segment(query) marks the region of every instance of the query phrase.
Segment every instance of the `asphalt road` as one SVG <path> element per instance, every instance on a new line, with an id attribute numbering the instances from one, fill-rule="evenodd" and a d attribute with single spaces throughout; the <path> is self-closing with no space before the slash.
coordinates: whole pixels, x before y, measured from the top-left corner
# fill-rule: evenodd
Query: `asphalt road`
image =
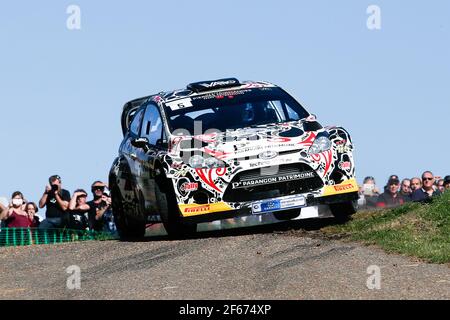
<path id="1" fill-rule="evenodd" d="M 197 238 L 180 241 L 170 241 L 164 236 L 152 236 L 141 242 L 102 241 L 12 248 L 0 248 L 0 299 L 297 299 L 450 299 L 450 266 L 428 264 L 406 257 L 384 253 L 381 249 L 335 239 L 326 239 L 318 230 L 320 225 L 329 223 L 330 219 L 323 219 L 319 222 L 294 222 L 268 226 L 201 233 Z M 66 273 L 68 266 L 79 266 L 81 274 L 81 289 L 67 289 L 67 280 L 70 274 Z M 380 289 L 367 288 L 368 267 L 372 265 L 379 266 L 381 275 Z"/>

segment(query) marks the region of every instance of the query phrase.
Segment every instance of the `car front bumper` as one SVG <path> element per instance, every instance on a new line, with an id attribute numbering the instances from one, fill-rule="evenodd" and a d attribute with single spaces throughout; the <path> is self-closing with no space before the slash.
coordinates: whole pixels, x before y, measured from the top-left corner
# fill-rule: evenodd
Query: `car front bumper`
<path id="1" fill-rule="evenodd" d="M 353 201 L 358 199 L 358 186 L 355 179 L 350 179 L 338 185 L 326 186 L 319 190 L 311 193 L 301 194 L 269 199 L 252 201 L 237 203 L 220 202 L 207 204 L 180 204 L 179 207 L 183 220 L 200 223 L 251 215 L 259 215 L 263 214 L 323 205 Z M 254 207 L 269 202 L 278 203 L 289 203 L 286 207 L 280 206 L 272 210 L 266 208 L 263 212 L 255 212 Z"/>

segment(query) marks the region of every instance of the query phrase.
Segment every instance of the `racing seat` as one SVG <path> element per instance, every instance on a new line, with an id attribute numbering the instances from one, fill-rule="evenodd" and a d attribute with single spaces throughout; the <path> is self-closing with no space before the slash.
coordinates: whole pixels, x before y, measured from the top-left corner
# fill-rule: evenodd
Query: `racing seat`
<path id="1" fill-rule="evenodd" d="M 278 117 L 276 111 L 272 108 L 267 105 L 267 103 L 261 102 L 254 104 L 254 109 L 255 115 L 253 123 L 256 124 L 264 124 L 269 123 L 276 122 L 278 121 Z"/>

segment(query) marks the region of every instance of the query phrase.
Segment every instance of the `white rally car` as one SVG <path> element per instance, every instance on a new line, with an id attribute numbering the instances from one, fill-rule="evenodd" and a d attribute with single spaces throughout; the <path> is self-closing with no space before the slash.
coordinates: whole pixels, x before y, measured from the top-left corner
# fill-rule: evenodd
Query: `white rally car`
<path id="1" fill-rule="evenodd" d="M 110 171 L 110 185 L 113 201 L 113 209 L 120 235 L 138 237 L 144 234 L 146 221 L 162 221 L 169 234 L 179 236 L 195 231 L 197 223 L 225 219 L 240 216 L 274 213 L 278 219 L 293 219 L 300 216 L 302 211 L 311 206 L 327 205 L 335 216 L 343 217 L 355 213 L 358 196 L 358 187 L 354 175 L 353 145 L 349 133 L 341 127 L 324 127 L 290 95 L 279 87 L 267 82 L 240 82 L 234 78 L 191 83 L 185 89 L 153 95 L 131 101 L 125 105 L 122 116 L 123 140 L 117 157 Z"/>

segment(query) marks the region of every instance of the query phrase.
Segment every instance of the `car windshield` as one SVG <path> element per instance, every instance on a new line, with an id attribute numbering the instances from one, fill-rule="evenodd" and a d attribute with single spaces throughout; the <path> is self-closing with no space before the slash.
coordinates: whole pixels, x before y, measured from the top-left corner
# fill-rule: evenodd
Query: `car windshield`
<path id="1" fill-rule="evenodd" d="M 180 99 L 167 104 L 166 111 L 168 115 L 170 129 L 174 135 L 200 135 L 207 132 L 218 131 L 224 132 L 228 129 L 232 130 L 240 128 L 295 121 L 306 118 L 310 115 L 300 104 L 284 91 L 279 88 L 276 87 L 272 88 L 264 88 L 223 92 L 216 92 L 191 98 Z"/>

